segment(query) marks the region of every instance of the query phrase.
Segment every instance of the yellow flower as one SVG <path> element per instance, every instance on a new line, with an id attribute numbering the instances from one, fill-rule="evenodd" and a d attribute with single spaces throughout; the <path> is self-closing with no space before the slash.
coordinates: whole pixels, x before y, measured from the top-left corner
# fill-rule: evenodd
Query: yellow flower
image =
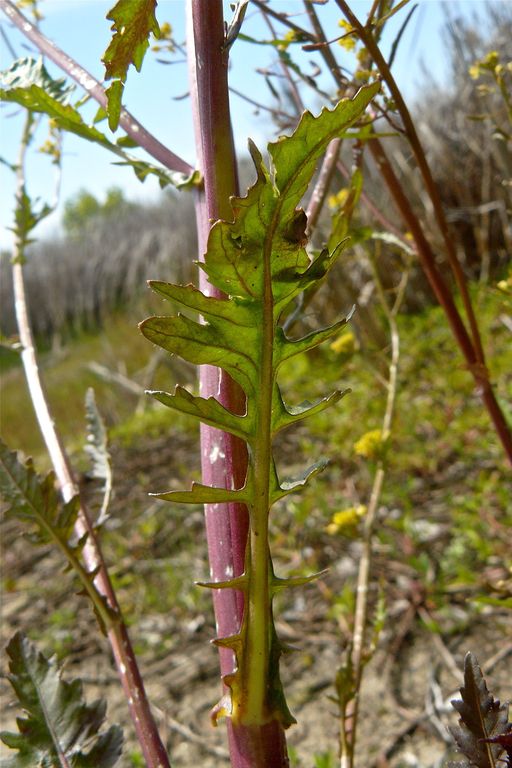
<path id="1" fill-rule="evenodd" d="M 496 51 L 490 51 L 481 61 L 482 66 L 490 70 L 494 70 L 499 63 L 499 53 Z"/>
<path id="2" fill-rule="evenodd" d="M 346 50 L 351 52 L 356 47 L 357 41 L 356 37 L 355 37 L 353 28 L 347 21 L 342 19 L 338 22 L 338 26 L 345 30 L 345 34 L 342 38 L 338 40 L 338 44 Z"/>
<path id="3" fill-rule="evenodd" d="M 381 452 L 384 445 L 384 442 L 382 438 L 382 432 L 380 429 L 376 429 L 366 432 L 354 445 L 354 449 L 356 454 L 365 458 L 374 459 L 378 457 Z"/>
<path id="4" fill-rule="evenodd" d="M 340 335 L 330 344 L 330 348 L 338 355 L 347 356 L 354 354 L 356 347 L 356 342 L 354 334 L 350 331 L 345 331 Z"/>
<path id="5" fill-rule="evenodd" d="M 368 82 L 372 74 L 371 70 L 367 69 L 358 69 L 355 73 L 355 77 L 356 79 L 364 82 Z"/>
<path id="6" fill-rule="evenodd" d="M 160 26 L 160 39 L 170 39 L 172 34 L 172 28 L 169 22 L 163 22 Z"/>
<path id="7" fill-rule="evenodd" d="M 478 63 L 474 63 L 476 64 L 471 65 L 468 70 L 470 77 L 474 80 L 478 79 L 480 76 L 480 67 Z"/>
<path id="8" fill-rule="evenodd" d="M 349 190 L 347 188 L 343 188 L 337 193 L 329 196 L 328 201 L 329 207 L 332 209 L 338 209 L 343 207 L 347 199 Z"/>
<path id="9" fill-rule="evenodd" d="M 364 505 L 359 505 L 356 507 L 349 507 L 339 511 L 334 514 L 329 524 L 327 525 L 326 530 L 331 536 L 340 533 L 347 535 L 355 533 L 355 530 L 360 520 L 367 513 L 367 507 Z"/>
<path id="10" fill-rule="evenodd" d="M 497 288 L 501 291 L 505 293 L 512 293 L 512 276 L 511 276 L 506 279 L 500 280 L 497 284 Z"/>

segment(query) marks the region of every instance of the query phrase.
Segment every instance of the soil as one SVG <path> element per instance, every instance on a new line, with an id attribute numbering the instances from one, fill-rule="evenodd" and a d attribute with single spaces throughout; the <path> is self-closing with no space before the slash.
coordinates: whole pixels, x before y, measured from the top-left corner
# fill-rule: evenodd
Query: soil
<path id="1" fill-rule="evenodd" d="M 147 498 L 147 490 L 168 488 L 170 475 L 196 463 L 194 437 L 180 436 L 170 449 L 163 438 L 147 439 L 137 450 L 115 447 L 113 455 L 118 481 L 111 517 L 103 534 L 108 551 L 110 538 L 127 546 L 113 570 L 121 585 L 121 599 L 128 603 L 128 615 L 142 613 L 130 629 L 154 711 L 175 766 L 228 767 L 224 726 L 211 728 L 208 712 L 220 696 L 220 685 L 215 648 L 209 644 L 215 632 L 209 601 L 167 613 L 138 605 L 144 596 L 144 565 L 165 557 L 161 551 L 163 538 L 178 550 L 183 563 L 192 561 L 199 570 L 206 568 L 200 512 L 166 522 L 150 545 L 141 542 L 137 520 L 149 520 L 155 504 Z M 511 698 L 512 615 L 491 606 L 469 621 L 460 595 L 454 595 L 453 605 L 440 633 L 425 628 L 430 608 L 422 599 L 420 584 L 398 563 L 394 563 L 377 549 L 374 575 L 387 581 L 387 618 L 376 651 L 366 667 L 361 695 L 357 768 L 431 768 L 443 765 L 453 756 L 447 727 L 458 722 L 449 700 L 458 696 L 464 655 L 471 649 L 486 669 L 489 689 L 502 699 Z M 126 748 L 120 766 L 140 765 L 129 757 L 137 748 L 127 716 L 127 709 L 106 642 L 98 631 L 86 600 L 75 596 L 76 586 L 70 575 L 63 575 L 60 558 L 49 546 L 35 549 L 22 537 L 19 522 L 8 519 L 2 522 L 5 589 L 3 599 L 1 637 L 3 646 L 16 630 L 30 631 L 48 655 L 56 647 L 66 645 L 65 678 L 82 677 L 88 702 L 101 695 L 108 701 L 108 722 L 121 722 L 125 731 Z M 327 618 L 326 593 L 337 590 L 357 569 L 358 542 L 340 556 L 332 552 L 332 541 L 324 557 L 331 561 L 329 574 L 318 584 L 294 591 L 289 603 L 282 605 L 276 627 L 282 639 L 300 649 L 284 659 L 282 675 L 288 702 L 299 724 L 289 729 L 289 742 L 295 765 L 310 768 L 321 764 L 313 757 L 327 751 L 337 754 L 338 717 L 334 694 L 334 678 L 343 653 L 343 617 Z M 0 692 L 3 703 L 2 729 L 15 730 L 16 707 L 6 676 L 6 657 L 3 653 Z M 135 568 L 139 576 L 139 589 L 133 596 L 122 584 Z M 0 756 L 10 752 L 3 746 Z"/>

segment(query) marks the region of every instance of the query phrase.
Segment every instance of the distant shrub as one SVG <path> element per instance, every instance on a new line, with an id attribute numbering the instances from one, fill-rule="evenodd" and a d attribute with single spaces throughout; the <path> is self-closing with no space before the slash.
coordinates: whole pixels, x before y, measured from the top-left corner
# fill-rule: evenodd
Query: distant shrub
<path id="1" fill-rule="evenodd" d="M 105 207 L 91 202 L 96 199 L 82 191 L 68 206 L 67 228 L 71 236 L 43 241 L 29 248 L 28 257 L 31 263 L 26 276 L 28 298 L 34 330 L 37 337 L 50 341 L 55 334 L 100 326 L 111 311 L 133 297 L 147 291 L 145 281 L 165 273 L 174 279 L 188 281 L 191 277 L 190 263 L 197 246 L 195 241 L 192 201 L 186 196 L 165 195 L 160 203 L 144 206 L 129 202 L 110 189 L 111 209 L 115 209 L 115 215 L 105 215 Z M 15 325 L 11 277 L 8 256 L 0 261 L 0 326 L 5 336 L 15 333 Z"/>

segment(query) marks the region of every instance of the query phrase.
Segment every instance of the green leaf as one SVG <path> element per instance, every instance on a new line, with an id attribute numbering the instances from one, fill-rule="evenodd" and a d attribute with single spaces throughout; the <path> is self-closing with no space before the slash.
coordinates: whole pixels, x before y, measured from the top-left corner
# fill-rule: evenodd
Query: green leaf
<path id="1" fill-rule="evenodd" d="M 149 46 L 149 37 L 152 33 L 158 38 L 160 33 L 159 27 L 155 14 L 157 4 L 156 0 L 119 0 L 106 16 L 115 23 L 110 27 L 114 33 L 109 45 L 103 56 L 102 60 L 105 65 L 105 80 L 115 79 L 107 92 L 107 113 L 111 130 L 116 130 L 119 120 L 122 96 L 129 66 L 133 64 L 139 73 L 146 51 Z"/>
<path id="2" fill-rule="evenodd" d="M 146 338 L 166 350 L 194 364 L 209 364 L 223 367 L 246 392 L 255 390 L 257 374 L 254 361 L 251 356 L 251 348 L 244 350 L 239 343 L 235 346 L 235 332 L 230 328 L 230 324 L 219 318 L 215 324 L 202 325 L 182 315 L 171 317 L 152 317 L 139 325 Z M 254 334 L 250 328 L 243 336 L 252 342 Z"/>
<path id="3" fill-rule="evenodd" d="M 31 541 L 36 544 L 44 544 L 50 542 L 56 545 L 80 580 L 84 591 L 91 599 L 102 631 L 110 621 L 116 619 L 103 596 L 97 590 L 93 582 L 98 570 L 88 572 L 79 558 L 87 537 L 86 533 L 77 542 L 75 534 L 75 527 L 80 509 L 80 501 L 78 495 L 64 504 L 57 492 L 55 474 L 50 471 L 45 478 L 40 478 L 34 470 L 32 460 L 28 459 L 24 465 L 19 461 L 15 452 L 11 452 L 0 439 L 0 491 L 8 504 L 6 516 L 18 519 L 31 526 L 34 531 L 30 537 Z"/>
<path id="4" fill-rule="evenodd" d="M 64 81 L 52 79 L 42 64 L 30 58 L 25 58 L 14 62 L 10 69 L 0 74 L 0 100 L 17 103 L 33 112 L 45 114 L 56 122 L 58 127 L 102 146 L 122 156 L 121 151 L 116 145 L 109 141 L 105 135 L 92 126 L 88 126 L 83 120 L 78 110 L 69 103 L 69 96 L 71 89 L 59 85 Z"/>
<path id="5" fill-rule="evenodd" d="M 39 60 L 26 58 L 15 61 L 7 71 L 0 73 L 0 100 L 18 104 L 33 112 L 44 114 L 53 120 L 57 127 L 103 147 L 121 159 L 119 164 L 132 167 L 137 177 L 143 182 L 148 175 L 155 175 L 162 189 L 169 184 L 182 188 L 199 183 L 200 174 L 196 171 L 187 178 L 184 174 L 168 171 L 164 168 L 130 156 L 122 148 L 127 141 L 119 140 L 115 144 L 93 125 L 85 123 L 78 109 L 69 103 L 69 97 L 73 90 L 73 86 L 66 87 L 63 80 L 53 80 Z M 94 123 L 101 118 L 102 112 L 94 118 Z"/>
<path id="6" fill-rule="evenodd" d="M 22 252 L 29 243 L 33 242 L 29 235 L 32 230 L 45 218 L 53 211 L 52 207 L 46 204 L 42 204 L 38 211 L 34 205 L 38 203 L 37 199 L 34 203 L 27 193 L 24 183 L 16 194 L 16 204 L 14 218 L 14 226 L 10 229 L 14 233 Z"/>
<path id="7" fill-rule="evenodd" d="M 102 59 L 106 69 L 105 79 L 117 78 L 125 82 L 128 68 L 132 63 L 138 71 L 140 71 L 145 53 L 149 45 L 149 36 L 153 33 L 158 39 L 160 32 L 159 27 L 155 14 L 157 4 L 156 0 L 119 0 L 106 16 L 114 22 L 111 28 L 115 33 Z"/>
<path id="8" fill-rule="evenodd" d="M 286 406 L 279 397 L 280 403 L 274 407 L 275 414 L 274 421 L 274 434 L 278 431 L 309 416 L 320 412 L 336 403 L 351 390 L 347 389 L 342 391 L 338 390 L 325 397 L 317 399 L 313 402 L 305 401 L 297 406 Z"/>
<path id="9" fill-rule="evenodd" d="M 247 439 L 252 427 L 248 416 L 238 416 L 233 414 L 212 397 L 207 399 L 193 395 L 177 384 L 174 394 L 158 391 L 148 391 L 147 393 L 166 406 L 192 416 L 208 425 L 231 433 L 243 439 Z"/>
<path id="10" fill-rule="evenodd" d="M 143 334 L 155 344 L 193 363 L 215 365 L 225 370 L 242 388 L 246 396 L 246 413 L 242 417 L 225 409 L 219 401 L 195 397 L 178 388 L 175 394 L 151 393 L 164 404 L 193 415 L 205 423 L 239 436 L 247 442 L 249 461 L 244 488 L 235 490 L 194 485 L 191 490 L 156 494 L 159 498 L 182 503 L 207 503 L 238 502 L 247 504 L 250 520 L 250 538 L 248 542 L 244 586 L 247 602 L 240 632 L 229 638 L 217 638 L 217 644 L 233 648 L 238 668 L 224 679 L 231 692 L 230 707 L 221 702 L 214 712 L 214 720 L 222 713 L 249 727 L 277 719 L 286 727 L 294 721 L 284 700 L 277 663 L 284 648 L 275 634 L 271 601 L 274 585 L 291 586 L 293 582 L 274 577 L 267 536 L 269 511 L 274 503 L 287 494 L 300 489 L 326 465 L 319 460 L 298 479 L 279 482 L 271 444 L 277 432 L 311 413 L 317 412 L 339 401 L 343 392 L 292 408 L 284 404 L 278 382 L 278 369 L 284 361 L 311 349 L 337 334 L 346 319 L 299 339 L 288 339 L 280 323 L 288 304 L 303 291 L 316 286 L 326 277 L 343 245 L 338 243 L 312 260 L 306 250 L 306 215 L 299 206 L 318 162 L 329 142 L 356 122 L 378 90 L 378 83 L 361 89 L 352 100 L 341 101 L 332 111 L 325 110 L 316 118 L 306 112 L 293 135 L 269 145 L 270 169 L 265 166 L 261 153 L 251 142 L 250 151 L 258 178 L 244 198 L 232 198 L 232 221 L 215 221 L 210 231 L 203 268 L 211 283 L 225 295 L 221 299 L 209 297 L 192 286 L 176 286 L 161 282 L 150 283 L 155 291 L 188 312 L 202 315 L 204 322 L 182 314 L 149 318 L 140 325 Z"/>
<path id="11" fill-rule="evenodd" d="M 282 492 L 280 497 L 301 489 L 307 484 L 310 479 L 324 470 L 328 464 L 327 459 L 321 459 L 306 469 L 300 476 L 286 479 L 281 481 L 280 486 Z"/>
<path id="12" fill-rule="evenodd" d="M 19 734 L 4 731 L 0 735 L 1 740 L 12 749 L 18 749 L 17 755 L 2 761 L 3 768 L 26 768 L 40 766 L 51 768 L 74 766 L 81 768 L 109 768 L 115 765 L 121 755 L 123 738 L 120 726 L 112 726 L 104 733 L 99 733 L 104 723 L 106 708 L 105 701 L 98 700 L 89 705 L 83 701 L 81 680 L 76 679 L 69 683 L 62 680 L 54 661 L 46 659 L 24 635 L 18 633 L 8 642 L 7 651 L 10 661 L 8 677 L 26 717 L 17 719 Z"/>
<path id="13" fill-rule="evenodd" d="M 509 732 L 511 727 L 508 721 L 508 704 L 502 704 L 490 694 L 478 663 L 473 653 L 468 653 L 465 658 L 464 667 L 464 685 L 460 690 L 462 700 L 452 700 L 452 705 L 460 715 L 459 726 L 450 728 L 451 733 L 459 749 L 468 759 L 468 763 L 461 764 L 468 767 L 473 766 L 477 768 L 498 768 L 502 747 L 499 743 L 493 743 L 488 740 Z"/>
<path id="14" fill-rule="evenodd" d="M 249 500 L 247 489 L 235 490 L 213 487 L 196 483 L 193 483 L 190 491 L 171 491 L 163 493 L 155 493 L 149 494 L 153 497 L 177 503 L 210 504 L 225 503 L 238 503 L 247 504 Z"/>
<path id="15" fill-rule="evenodd" d="M 114 165 L 131 167 L 139 181 L 144 182 L 148 176 L 155 176 L 159 183 L 161 190 L 170 185 L 174 186 L 178 189 L 183 189 L 197 186 L 201 181 L 201 175 L 199 171 L 195 171 L 189 176 L 176 172 L 172 172 L 160 166 L 156 166 L 149 162 L 140 160 L 129 156 L 121 150 L 123 142 L 119 139 L 114 146 L 120 151 L 116 153 L 122 155 L 124 159 L 114 163 Z"/>
<path id="16" fill-rule="evenodd" d="M 33 468 L 32 460 L 28 459 L 24 467 L 18 460 L 15 452 L 11 452 L 0 439 L 0 489 L 6 501 L 10 505 L 6 514 L 33 524 L 36 528 L 36 543 L 45 543 L 57 539 L 64 548 L 70 547 L 68 542 L 72 535 L 79 509 L 77 496 L 65 504 L 61 501 L 56 490 L 56 480 L 53 472 L 48 473 L 44 479 L 40 479 Z"/>
<path id="17" fill-rule="evenodd" d="M 161 296 L 180 305 L 185 308 L 194 310 L 199 314 L 208 319 L 220 317 L 230 321 L 236 325 L 249 326 L 253 325 L 253 316 L 250 306 L 245 306 L 239 302 L 205 296 L 202 292 L 192 285 L 181 286 L 161 281 L 149 281 L 150 287 Z"/>
<path id="18" fill-rule="evenodd" d="M 106 89 L 105 94 L 107 98 L 107 109 L 108 123 L 110 130 L 114 132 L 118 128 L 122 105 L 121 102 L 124 86 L 120 80 L 116 80 Z"/>
<path id="19" fill-rule="evenodd" d="M 35 86 L 43 90 L 49 97 L 62 103 L 68 103 L 75 90 L 75 86 L 66 82 L 65 78 L 54 79 L 50 76 L 43 63 L 43 58 L 23 57 L 13 62 L 7 71 L 0 72 L 0 85 L 7 90 L 25 90 Z"/>

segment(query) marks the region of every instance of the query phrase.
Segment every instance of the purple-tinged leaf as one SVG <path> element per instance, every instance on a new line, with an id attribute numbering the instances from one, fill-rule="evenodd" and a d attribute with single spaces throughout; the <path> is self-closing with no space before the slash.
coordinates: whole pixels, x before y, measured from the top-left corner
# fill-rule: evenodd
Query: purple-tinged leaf
<path id="1" fill-rule="evenodd" d="M 499 759 L 503 749 L 499 738 L 509 733 L 512 726 L 508 721 L 508 704 L 502 704 L 490 694 L 476 658 L 471 652 L 465 656 L 464 671 L 464 685 L 460 690 L 462 700 L 452 700 L 452 705 L 460 715 L 459 726 L 449 729 L 459 749 L 468 760 L 468 763 L 456 764 L 470 768 L 499 768 Z"/>
<path id="2" fill-rule="evenodd" d="M 119 726 L 112 726 L 105 732 L 99 733 L 104 723 L 106 708 L 105 701 L 98 700 L 89 705 L 83 701 L 81 680 L 76 679 L 71 682 L 63 681 L 54 661 L 46 659 L 24 635 L 17 632 L 6 647 L 10 660 L 8 677 L 26 717 L 16 719 L 19 733 L 1 732 L 0 737 L 4 744 L 19 751 L 16 755 L 2 762 L 3 768 L 27 768 L 31 766 L 48 766 L 66 768 L 73 766 L 84 768 L 109 768 L 116 764 L 121 754 L 123 737 Z"/>

